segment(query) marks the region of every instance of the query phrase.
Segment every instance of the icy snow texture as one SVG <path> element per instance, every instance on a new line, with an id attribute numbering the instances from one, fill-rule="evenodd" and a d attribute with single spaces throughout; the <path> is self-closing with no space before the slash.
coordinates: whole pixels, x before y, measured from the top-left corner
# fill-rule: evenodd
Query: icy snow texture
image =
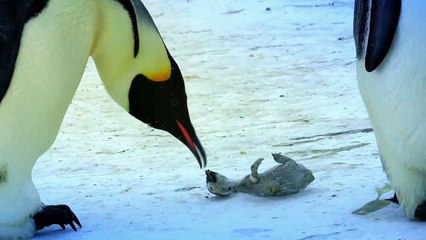
<path id="1" fill-rule="evenodd" d="M 205 188 L 205 177 L 188 149 L 168 134 L 150 128 L 133 119 L 116 105 L 104 91 L 94 66 L 90 61 L 78 92 L 68 112 L 57 140 L 51 150 L 38 160 L 33 177 L 45 204 L 70 204 L 84 226 L 76 233 L 69 229 L 63 231 L 57 225 L 36 233 L 35 240 L 58 239 L 112 239 L 277 239 L 422 239 L 425 224 L 407 221 L 397 206 L 393 205 L 367 216 L 352 215 L 351 212 L 376 197 L 375 188 L 387 182 L 382 171 L 372 131 L 297 139 L 316 135 L 369 128 L 370 124 L 358 91 L 355 74 L 355 54 L 352 32 L 353 1 L 299 0 L 231 0 L 144 0 L 158 26 L 170 51 L 179 64 L 185 77 L 192 121 L 208 155 L 208 168 L 238 179 L 246 174 L 252 162 L 260 157 L 268 158 L 271 152 L 280 152 L 293 158 L 313 171 L 316 179 L 305 191 L 288 197 L 268 199 L 241 194 L 228 198 L 213 197 Z M 260 171 L 271 167 L 265 162 Z"/>

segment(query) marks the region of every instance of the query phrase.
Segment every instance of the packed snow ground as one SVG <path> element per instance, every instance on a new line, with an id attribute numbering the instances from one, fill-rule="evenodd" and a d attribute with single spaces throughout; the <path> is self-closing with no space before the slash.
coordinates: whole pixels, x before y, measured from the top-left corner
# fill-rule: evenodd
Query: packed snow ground
<path id="1" fill-rule="evenodd" d="M 214 197 L 206 191 L 204 170 L 198 169 L 195 159 L 185 146 L 166 133 L 152 129 L 134 119 L 118 107 L 105 92 L 93 63 L 89 63 L 80 87 L 65 119 L 57 140 L 51 150 L 37 161 L 33 177 L 45 204 L 67 203 L 71 206 L 82 222 L 83 228 L 76 233 L 69 229 L 62 231 L 59 226 L 53 226 L 37 233 L 34 240 L 59 239 L 207 239 L 423 239 L 425 228 L 423 223 L 407 221 L 395 204 L 365 217 L 350 213 L 376 197 L 375 188 L 387 183 L 382 171 L 372 131 L 359 131 L 370 127 L 369 121 L 357 89 L 352 25 L 353 1 L 309 0 L 253 0 L 144 0 L 185 77 L 192 121 L 208 155 L 208 168 L 237 179 L 249 173 L 249 166 L 259 157 L 267 158 L 260 170 L 274 166 L 270 153 L 281 152 L 310 168 L 317 179 L 304 192 L 284 198 L 263 198 L 240 194 L 227 198 Z"/>

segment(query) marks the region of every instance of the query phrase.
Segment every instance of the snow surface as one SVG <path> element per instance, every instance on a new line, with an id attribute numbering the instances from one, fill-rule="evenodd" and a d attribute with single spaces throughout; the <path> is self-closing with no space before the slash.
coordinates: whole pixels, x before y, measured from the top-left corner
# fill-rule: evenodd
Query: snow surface
<path id="1" fill-rule="evenodd" d="M 214 197 L 206 191 L 204 170 L 198 169 L 195 159 L 185 146 L 166 133 L 152 129 L 134 119 L 118 107 L 105 92 L 92 62 L 88 64 L 82 83 L 67 114 L 57 140 L 51 150 L 37 161 L 33 177 L 45 204 L 67 203 L 71 206 L 83 224 L 83 229 L 62 231 L 59 226 L 53 226 L 36 233 L 36 240 L 60 239 L 323 239 L 422 239 L 425 232 L 423 223 L 407 221 L 395 204 L 365 217 L 350 213 L 376 197 L 375 188 L 383 186 L 387 181 L 381 166 L 372 132 L 355 132 L 333 135 L 328 134 L 370 128 L 367 115 L 358 92 L 355 74 L 355 54 L 352 32 L 353 1 L 307 0 L 231 0 L 144 0 L 145 4 L 153 16 L 172 54 L 178 62 L 185 77 L 192 121 L 208 155 L 208 168 L 237 179 L 249 173 L 249 166 L 259 157 L 267 158 L 260 170 L 274 166 L 270 153 L 281 152 L 310 168 L 317 179 L 303 192 L 283 198 L 263 198 L 240 194 L 227 198 Z"/>

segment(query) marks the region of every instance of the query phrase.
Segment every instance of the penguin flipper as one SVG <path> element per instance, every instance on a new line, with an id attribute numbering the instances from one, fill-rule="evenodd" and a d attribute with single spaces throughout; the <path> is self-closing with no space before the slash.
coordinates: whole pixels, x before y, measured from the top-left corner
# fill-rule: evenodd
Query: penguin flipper
<path id="1" fill-rule="evenodd" d="M 12 78 L 14 70 L 15 64 L 19 51 L 20 41 L 22 34 L 24 23 L 24 13 L 21 8 L 18 12 L 18 8 L 14 1 L 6 1 L 0 8 L 0 103 L 5 95 L 10 85 Z"/>
<path id="2" fill-rule="evenodd" d="M 366 54 L 365 59 L 365 65 L 366 71 L 371 72 L 373 71 L 381 64 L 388 52 L 392 43 L 399 20 L 400 13 L 401 9 L 401 0 L 372 0 L 371 4 L 370 13 L 369 35 L 368 38 Z"/>
<path id="3" fill-rule="evenodd" d="M 363 51 L 363 47 L 365 38 L 366 30 L 367 30 L 366 25 L 368 20 L 368 16 L 369 8 L 368 0 L 355 0 L 354 15 L 353 29 L 354 41 L 355 39 L 356 52 L 357 58 L 360 59 L 362 55 Z"/>
<path id="4" fill-rule="evenodd" d="M 4 97 L 11 83 L 16 61 L 19 51 L 21 40 L 25 23 L 42 11 L 46 6 L 48 1 L 22 0 L 15 0 L 11 1 L 1 1 L 0 8 L 0 104 Z"/>

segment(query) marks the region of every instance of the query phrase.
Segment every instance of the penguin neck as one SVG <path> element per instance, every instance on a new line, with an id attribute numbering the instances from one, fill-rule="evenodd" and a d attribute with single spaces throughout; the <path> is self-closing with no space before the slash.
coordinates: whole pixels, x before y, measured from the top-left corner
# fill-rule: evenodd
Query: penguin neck
<path id="1" fill-rule="evenodd" d="M 229 179 L 227 185 L 232 188 L 232 192 L 239 192 L 239 189 L 242 184 L 242 180 L 239 180 Z"/>
<path id="2" fill-rule="evenodd" d="M 99 4 L 98 30 L 96 36 L 91 56 L 94 60 L 99 74 L 107 91 L 118 104 L 125 109 L 129 111 L 129 103 L 128 96 L 130 87 L 133 80 L 137 75 L 141 74 L 154 81 L 161 81 L 166 80 L 170 77 L 171 71 L 171 65 L 166 47 L 165 47 L 161 37 L 146 9 L 142 5 L 142 9 L 137 9 L 129 3 L 131 8 L 130 10 L 125 8 L 121 1 L 117 0 L 102 1 Z M 133 17 L 129 11 L 135 11 Z"/>

